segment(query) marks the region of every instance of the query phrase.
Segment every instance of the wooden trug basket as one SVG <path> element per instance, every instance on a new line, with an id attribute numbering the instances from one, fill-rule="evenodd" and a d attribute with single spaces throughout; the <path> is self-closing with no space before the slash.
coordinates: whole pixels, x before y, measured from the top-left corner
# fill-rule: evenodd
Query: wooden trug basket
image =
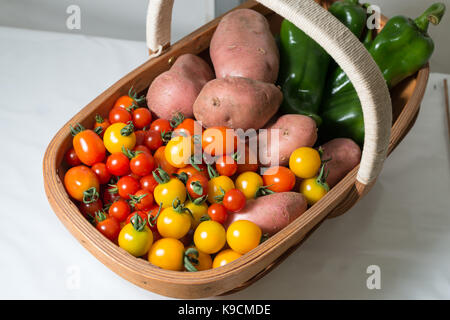
<path id="1" fill-rule="evenodd" d="M 87 249 L 105 265 L 122 277 L 141 287 L 162 295 L 179 298 L 201 298 L 235 292 L 248 286 L 272 270 L 290 254 L 328 217 L 334 217 L 344 213 L 370 190 L 381 168 L 385 157 L 398 145 L 414 124 L 425 90 L 429 74 L 429 66 L 425 66 L 413 76 L 407 79 L 391 91 L 391 100 L 381 73 L 366 50 L 349 31 L 328 13 L 311 0 L 260 0 L 264 5 L 250 0 L 238 8 L 251 8 L 266 16 L 274 34 L 279 32 L 282 17 L 273 11 L 280 13 L 306 32 L 327 50 L 340 65 L 352 49 L 357 54 L 344 69 L 349 75 L 361 99 L 365 119 L 366 137 L 361 165 L 355 168 L 322 199 L 289 225 L 256 248 L 238 259 L 220 268 L 191 273 L 164 270 L 152 265 L 146 260 L 132 256 L 99 233 L 82 215 L 75 204 L 70 200 L 62 182 L 66 168 L 63 164 L 63 156 L 72 144 L 69 126 L 79 122 L 86 127 L 93 127 L 95 114 L 99 114 L 106 117 L 115 100 L 120 96 L 126 94 L 131 86 L 144 94 L 154 78 L 168 69 L 177 57 L 186 53 L 197 54 L 208 60 L 209 42 L 221 17 L 215 19 L 171 46 L 167 43 L 159 42 L 162 53 L 146 62 L 113 85 L 85 107 L 64 125 L 50 142 L 44 157 L 43 170 L 46 193 L 53 210 L 66 227 L 80 242 Z M 160 22 L 170 25 L 170 16 L 173 0 L 150 0 L 149 15 L 156 15 Z M 321 31 L 337 30 L 336 39 L 318 39 L 317 31 L 305 30 L 305 24 L 312 24 Z M 330 48 L 329 42 L 350 43 L 355 49 Z M 374 68 L 369 74 L 361 74 L 358 63 L 363 60 L 367 65 L 364 70 Z M 157 32 L 149 26 L 147 32 L 154 39 Z M 325 8 L 334 0 L 318 1 Z M 369 168 L 369 174 L 362 173 L 363 165 Z M 390 114 L 379 117 L 383 110 Z M 378 114 L 375 120 L 370 113 Z M 383 17 L 382 26 L 387 21 Z M 318 22 L 322 17 L 326 21 Z"/>

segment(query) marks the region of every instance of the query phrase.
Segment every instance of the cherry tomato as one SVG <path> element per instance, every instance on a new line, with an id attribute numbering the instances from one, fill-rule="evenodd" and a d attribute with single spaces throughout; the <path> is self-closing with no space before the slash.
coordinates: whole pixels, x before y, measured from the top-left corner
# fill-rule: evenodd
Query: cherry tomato
<path id="1" fill-rule="evenodd" d="M 160 146 L 162 147 L 158 148 L 154 154 L 155 163 L 156 163 L 155 167 L 160 167 L 166 172 L 170 175 L 177 172 L 177 168 L 171 165 L 167 160 L 165 154 L 165 146 Z"/>
<path id="2" fill-rule="evenodd" d="M 154 197 L 155 201 L 159 206 L 161 203 L 163 208 L 171 207 L 174 200 L 178 199 L 180 202 L 184 203 L 186 199 L 186 188 L 184 184 L 179 179 L 175 178 L 171 178 L 167 182 L 161 183 L 156 186 L 154 192 Z"/>
<path id="3" fill-rule="evenodd" d="M 237 220 L 230 225 L 227 230 L 226 235 L 227 242 L 231 249 L 241 254 L 245 254 L 258 246 L 261 240 L 262 232 L 259 226 L 252 222 L 247 220 Z"/>
<path id="4" fill-rule="evenodd" d="M 216 268 L 218 267 L 223 266 L 237 259 L 243 255 L 230 249 L 225 249 L 217 254 L 214 259 L 213 262 L 212 268 Z"/>
<path id="5" fill-rule="evenodd" d="M 118 239 L 119 246 L 134 256 L 139 257 L 145 255 L 149 250 L 152 245 L 153 241 L 153 234 L 145 221 L 136 213 L 135 216 L 131 218 L 131 222 L 123 227 L 119 234 Z"/>
<path id="6" fill-rule="evenodd" d="M 302 147 L 295 150 L 291 155 L 289 161 L 289 167 L 297 177 L 304 179 L 312 178 L 317 174 L 321 166 L 321 159 L 320 155 L 318 151 L 312 148 L 308 147 Z"/>
<path id="7" fill-rule="evenodd" d="M 73 147 L 65 153 L 65 160 L 67 164 L 71 167 L 77 166 L 81 164 L 81 162 L 76 153 Z"/>
<path id="8" fill-rule="evenodd" d="M 258 191 L 263 185 L 263 180 L 261 176 L 254 172 L 244 172 L 237 177 L 236 182 L 236 189 L 237 189 L 244 193 L 245 196 L 247 200 L 255 198 Z"/>
<path id="9" fill-rule="evenodd" d="M 110 240 L 114 242 L 118 237 L 120 232 L 120 224 L 116 219 L 112 217 L 108 217 L 103 214 L 101 218 L 97 217 L 96 229 L 99 231 L 106 237 Z"/>
<path id="10" fill-rule="evenodd" d="M 102 198 L 104 204 L 111 204 L 120 199 L 122 199 L 121 198 L 117 191 L 115 186 L 108 186 L 104 189 Z"/>
<path id="11" fill-rule="evenodd" d="M 106 150 L 101 138 L 92 130 L 83 130 L 76 134 L 73 139 L 73 147 L 78 157 L 82 163 L 91 166 L 96 163 L 104 160 L 106 154 Z"/>
<path id="12" fill-rule="evenodd" d="M 178 126 L 177 125 L 173 131 L 174 135 L 175 136 L 179 135 L 180 136 L 194 136 L 195 134 L 195 130 L 196 128 L 199 134 L 203 133 L 202 132 L 202 128 L 201 125 L 191 118 L 185 118 Z"/>
<path id="13" fill-rule="evenodd" d="M 201 222 L 201 218 L 207 216 L 208 214 L 208 205 L 204 202 L 198 203 L 191 201 L 187 200 L 185 204 L 185 207 L 191 211 L 192 215 L 191 219 L 192 227 L 193 228 L 195 229 L 200 223 Z"/>
<path id="14" fill-rule="evenodd" d="M 96 212 L 101 211 L 103 208 L 103 203 L 102 201 L 99 197 L 96 201 L 85 203 L 86 202 L 81 202 L 78 207 L 83 216 L 87 218 L 95 218 L 95 216 Z"/>
<path id="15" fill-rule="evenodd" d="M 226 242 L 226 233 L 224 227 L 219 223 L 215 221 L 210 220 L 201 222 L 196 229 L 194 235 L 194 241 L 196 248 L 201 251 L 208 254 L 212 254 L 217 252 L 222 249 Z"/>
<path id="16" fill-rule="evenodd" d="M 120 199 L 111 204 L 108 211 L 109 215 L 109 216 L 114 217 L 117 221 L 121 222 L 125 221 L 128 216 L 131 212 L 131 209 L 127 201 Z"/>
<path id="17" fill-rule="evenodd" d="M 148 257 L 148 261 L 154 265 L 167 270 L 179 271 L 183 270 L 183 266 L 184 246 L 182 242 L 176 239 L 170 238 L 162 238 L 154 243 L 149 252 Z"/>
<path id="18" fill-rule="evenodd" d="M 133 173 L 141 177 L 151 174 L 155 167 L 155 161 L 152 155 L 148 153 L 144 152 L 140 153 L 139 153 L 133 157 L 130 161 L 130 168 Z"/>
<path id="19" fill-rule="evenodd" d="M 140 98 L 136 92 L 135 92 L 133 88 L 130 88 L 128 95 L 124 95 L 120 97 L 116 100 L 114 104 L 114 108 L 118 107 L 130 110 L 137 108 L 141 102 L 145 101 L 145 96 L 140 96 Z"/>
<path id="20" fill-rule="evenodd" d="M 120 123 L 127 123 L 130 121 L 132 121 L 132 116 L 130 112 L 123 108 L 113 108 L 109 113 L 109 121 L 111 124 Z"/>
<path id="21" fill-rule="evenodd" d="M 190 246 L 186 249 L 185 254 L 186 254 L 188 258 L 192 258 L 194 259 L 189 259 L 194 267 L 195 267 L 197 271 L 201 271 L 211 269 L 212 267 L 212 259 L 210 255 L 200 251 L 196 248 L 194 246 Z M 197 255 L 190 253 L 189 252 L 190 247 L 196 250 L 197 254 Z M 185 268 L 185 270 L 189 270 L 186 267 Z"/>
<path id="22" fill-rule="evenodd" d="M 135 209 L 141 211 L 150 210 L 155 205 L 153 197 L 153 194 L 147 191 L 148 190 L 139 189 L 134 195 L 130 196 L 131 200 L 131 204 L 133 205 Z"/>
<path id="23" fill-rule="evenodd" d="M 132 114 L 133 120 L 133 124 L 134 124 L 136 128 L 141 129 L 150 125 L 152 120 L 152 116 L 151 113 L 148 108 L 138 108 L 134 110 L 133 110 Z"/>
<path id="24" fill-rule="evenodd" d="M 172 207 L 168 207 L 163 210 L 160 214 L 157 220 L 157 227 L 158 231 L 163 238 L 170 238 L 179 239 L 186 235 L 191 227 L 191 219 L 190 214 L 182 210 L 178 212 L 179 209 Z"/>
<path id="25" fill-rule="evenodd" d="M 228 155 L 224 155 L 220 157 L 219 157 L 216 162 L 216 169 L 219 174 L 225 176 L 230 176 L 234 175 L 237 171 L 238 166 L 236 162 L 233 158 L 233 157 Z"/>
<path id="26" fill-rule="evenodd" d="M 237 212 L 241 210 L 245 207 L 246 202 L 246 198 L 244 194 L 244 193 L 237 189 L 231 189 L 225 193 L 222 203 L 228 211 L 235 212 Z"/>
<path id="27" fill-rule="evenodd" d="M 135 178 L 128 176 L 122 176 L 118 181 L 116 185 L 119 194 L 122 198 L 127 200 L 130 199 L 129 195 L 132 195 L 136 193 L 140 188 L 140 184 Z"/>
<path id="28" fill-rule="evenodd" d="M 102 162 L 101 162 L 94 164 L 91 168 L 91 169 L 97 176 L 100 184 L 104 184 L 108 183 L 111 178 L 111 174 L 107 168 L 106 164 Z"/>
<path id="29" fill-rule="evenodd" d="M 136 142 L 135 146 L 141 146 L 145 145 L 145 141 L 147 133 L 147 131 L 141 130 L 137 130 L 135 131 L 134 131 L 136 138 Z"/>
<path id="30" fill-rule="evenodd" d="M 147 214 L 150 218 L 152 220 L 152 224 L 151 225 L 149 224 L 150 229 L 155 232 L 159 235 L 159 233 L 157 229 L 156 220 L 158 216 L 158 212 L 160 212 L 160 210 L 159 206 L 154 206 L 154 207 L 150 209 L 147 213 Z"/>
<path id="31" fill-rule="evenodd" d="M 100 137 L 103 137 L 105 131 L 110 124 L 109 120 L 104 118 L 97 114 L 95 117 L 95 120 L 94 129 L 99 128 L 101 128 L 101 132 L 99 134 Z"/>
<path id="32" fill-rule="evenodd" d="M 295 186 L 296 180 L 294 173 L 289 169 L 281 166 L 273 167 L 266 170 L 263 175 L 263 181 L 265 186 L 270 190 L 276 192 L 287 192 L 292 190 Z"/>
<path id="33" fill-rule="evenodd" d="M 156 119 L 151 123 L 150 130 L 153 130 L 157 132 L 161 135 L 161 133 L 167 133 L 172 131 L 172 128 L 170 124 L 170 121 L 165 119 Z"/>
<path id="34" fill-rule="evenodd" d="M 219 177 L 215 177 L 208 181 L 208 201 L 211 203 L 216 203 L 220 202 L 217 197 L 221 197 L 228 191 L 235 188 L 235 186 L 233 182 L 229 177 L 225 176 L 217 176 Z"/>
<path id="35" fill-rule="evenodd" d="M 108 156 L 106 163 L 106 167 L 108 171 L 112 174 L 116 176 L 122 176 L 126 175 L 131 172 L 130 171 L 130 162 L 127 156 L 125 155 L 121 152 L 117 152 Z"/>
<path id="36" fill-rule="evenodd" d="M 140 181 L 141 188 L 153 194 L 154 190 L 158 184 L 158 183 L 155 179 L 152 174 L 150 174 L 141 178 Z"/>
<path id="37" fill-rule="evenodd" d="M 133 150 L 134 151 L 138 151 L 143 152 L 147 154 L 152 155 L 150 150 L 149 149 L 149 148 L 144 145 L 140 145 L 136 146 Z"/>
<path id="38" fill-rule="evenodd" d="M 194 149 L 194 145 L 192 137 L 175 136 L 167 144 L 165 148 L 165 157 L 171 166 L 178 168 L 182 168 L 188 165 Z"/>
<path id="39" fill-rule="evenodd" d="M 154 151 L 156 150 L 163 145 L 163 141 L 161 135 L 162 134 L 158 131 L 152 130 L 148 130 L 147 132 L 146 130 L 146 135 L 144 141 L 145 145 L 152 151 Z"/>
<path id="40" fill-rule="evenodd" d="M 200 174 L 196 174 L 190 177 L 189 177 L 186 183 L 186 188 L 189 194 L 192 199 L 196 199 L 207 195 L 208 193 L 208 180 L 204 175 Z"/>
<path id="41" fill-rule="evenodd" d="M 97 177 L 95 173 L 89 168 L 83 165 L 70 168 L 66 173 L 64 177 L 64 184 L 67 191 L 71 197 L 78 201 L 82 201 L 86 191 L 94 187 L 98 192 L 99 188 L 99 182 Z"/>
<path id="42" fill-rule="evenodd" d="M 228 214 L 226 209 L 225 206 L 219 203 L 213 203 L 208 209 L 208 214 L 211 219 L 212 220 L 217 222 L 221 224 L 224 224 L 228 217 Z"/>
<path id="43" fill-rule="evenodd" d="M 134 133 L 132 123 L 127 124 L 125 123 L 119 122 L 111 125 L 106 129 L 103 139 L 104 145 L 108 151 L 112 154 L 113 153 L 122 152 L 122 149 L 125 148 L 131 150 L 135 147 L 136 141 L 136 137 Z"/>
<path id="44" fill-rule="evenodd" d="M 234 130 L 226 127 L 212 127 L 205 130 L 202 135 L 202 147 L 204 152 L 210 155 L 215 156 L 219 156 L 225 154 L 231 154 L 235 152 L 237 147 L 237 137 L 234 132 Z"/>
<path id="45" fill-rule="evenodd" d="M 303 195 L 309 205 L 313 205 L 317 202 L 328 193 L 329 187 L 326 180 L 328 173 L 325 173 L 324 167 L 324 163 L 321 167 L 319 175 L 312 178 L 305 179 L 301 182 L 300 187 L 300 191 Z"/>
<path id="46" fill-rule="evenodd" d="M 148 224 L 148 214 L 144 211 L 136 211 L 134 212 L 129 214 L 125 221 L 126 224 L 130 223 L 132 218 L 137 214 L 140 216 L 143 221 L 147 221 L 147 226 Z"/>
<path id="47" fill-rule="evenodd" d="M 194 166 L 191 165 L 187 165 L 187 166 L 183 168 L 179 168 L 176 173 L 179 175 L 183 173 L 185 173 L 188 177 L 189 178 L 193 176 L 198 174 L 202 175 L 206 178 L 209 179 L 208 173 L 207 170 L 206 165 L 202 164 L 196 164 L 196 166 L 201 170 L 197 170 Z"/>

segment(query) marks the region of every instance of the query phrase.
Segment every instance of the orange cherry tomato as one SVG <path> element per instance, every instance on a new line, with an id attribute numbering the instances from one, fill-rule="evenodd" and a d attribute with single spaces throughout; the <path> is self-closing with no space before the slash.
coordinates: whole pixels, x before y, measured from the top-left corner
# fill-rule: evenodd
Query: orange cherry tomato
<path id="1" fill-rule="evenodd" d="M 64 184 L 67 191 L 72 198 L 79 201 L 83 201 L 83 198 L 86 191 L 94 187 L 98 192 L 100 187 L 99 181 L 96 174 L 89 168 L 83 165 L 70 168 L 66 173 L 64 177 Z"/>
<path id="2" fill-rule="evenodd" d="M 99 133 L 100 137 L 103 137 L 105 130 L 109 127 L 110 123 L 108 119 L 104 119 L 104 118 L 97 114 L 95 117 L 95 121 L 94 128 L 95 129 L 99 127 L 103 128 L 101 129 L 103 130 Z"/>
<path id="3" fill-rule="evenodd" d="M 156 167 L 160 166 L 164 171 L 170 175 L 177 172 L 177 168 L 171 165 L 167 160 L 165 156 L 165 146 L 160 146 L 156 151 L 153 157 L 154 157 L 155 163 L 155 167 Z"/>
<path id="4" fill-rule="evenodd" d="M 263 175 L 263 181 L 265 186 L 270 190 L 276 192 L 287 192 L 293 189 L 296 182 L 296 178 L 293 172 L 289 169 L 285 167 L 281 166 L 275 166 L 277 167 L 272 167 L 266 170 Z"/>
<path id="5" fill-rule="evenodd" d="M 101 138 L 94 131 L 87 129 L 89 130 L 83 130 L 80 132 L 76 133 L 73 139 L 73 147 L 78 157 L 82 163 L 91 166 L 95 164 L 104 160 L 106 153 L 106 149 Z"/>
<path id="6" fill-rule="evenodd" d="M 174 136 L 176 135 L 193 136 L 195 135 L 197 130 L 197 134 L 202 134 L 203 130 L 202 126 L 192 118 L 187 118 L 182 121 L 174 130 Z"/>
<path id="7" fill-rule="evenodd" d="M 208 179 L 209 179 L 209 175 L 208 174 L 206 165 L 202 164 L 197 164 L 199 165 L 195 165 L 200 169 L 200 171 L 191 165 L 187 165 L 186 167 L 178 169 L 177 172 L 178 175 L 182 174 L 180 173 L 185 173 L 188 177 L 189 178 L 193 176 L 198 174 L 202 175 Z"/>
<path id="8" fill-rule="evenodd" d="M 231 154 L 235 152 L 237 148 L 237 137 L 233 130 L 226 127 L 212 127 L 205 130 L 202 135 L 202 147 L 204 152 L 210 155 L 214 156 L 218 156 L 226 154 Z"/>

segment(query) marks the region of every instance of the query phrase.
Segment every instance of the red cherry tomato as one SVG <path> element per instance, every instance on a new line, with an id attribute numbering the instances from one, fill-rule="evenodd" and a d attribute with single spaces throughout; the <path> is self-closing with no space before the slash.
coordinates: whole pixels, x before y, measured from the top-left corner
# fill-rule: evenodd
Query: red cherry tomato
<path id="1" fill-rule="evenodd" d="M 291 170 L 286 167 L 280 166 L 272 167 L 266 170 L 263 176 L 263 181 L 265 186 L 270 190 L 276 192 L 287 192 L 293 189 L 295 185 L 296 181 L 295 174 Z"/>
<path id="2" fill-rule="evenodd" d="M 211 219 L 212 220 L 222 224 L 227 220 L 228 214 L 226 209 L 225 206 L 219 203 L 215 203 L 208 207 L 208 214 Z"/>
<path id="3" fill-rule="evenodd" d="M 127 200 L 130 199 L 129 195 L 133 195 L 134 194 L 140 189 L 140 185 L 138 181 L 134 178 L 130 176 L 124 176 L 119 179 L 119 180 L 116 185 L 119 194 L 122 198 Z"/>
<path id="4" fill-rule="evenodd" d="M 112 154 L 107 158 L 106 165 L 108 171 L 112 174 L 118 176 L 122 176 L 127 175 L 130 171 L 130 162 L 127 156 L 125 155 L 121 152 L 117 152 Z"/>
<path id="5" fill-rule="evenodd" d="M 206 195 L 208 194 L 208 178 L 201 174 L 196 174 L 190 177 L 189 177 L 186 183 L 186 188 L 188 192 L 192 199 L 196 199 Z"/>
<path id="6" fill-rule="evenodd" d="M 151 174 L 155 167 L 155 161 L 152 155 L 148 153 L 144 152 L 140 153 L 139 153 L 134 157 L 130 160 L 130 168 L 133 173 L 137 175 L 142 177 Z"/>
<path id="7" fill-rule="evenodd" d="M 131 200 L 134 205 L 135 210 L 143 211 L 148 210 L 149 210 L 155 205 L 154 201 L 153 194 L 146 190 L 141 189 L 136 192 L 133 196 L 131 196 L 132 200 Z"/>
<path id="8" fill-rule="evenodd" d="M 103 220 L 96 223 L 96 229 L 100 231 L 103 235 L 109 239 L 109 240 L 114 241 L 117 239 L 120 232 L 120 224 L 115 218 L 111 217 L 105 217 L 107 218 Z"/>
<path id="9" fill-rule="evenodd" d="M 150 152 L 149 148 L 144 145 L 140 145 L 136 146 L 133 150 L 134 151 L 140 151 L 148 154 L 151 155 L 151 150 Z"/>
<path id="10" fill-rule="evenodd" d="M 153 206 L 148 212 L 148 216 L 152 217 L 149 219 L 151 219 L 155 220 L 153 224 L 154 225 L 149 225 L 151 230 L 154 232 L 160 233 L 157 231 L 157 227 L 155 218 L 157 217 L 159 209 L 159 206 Z"/>
<path id="11" fill-rule="evenodd" d="M 162 132 L 166 133 L 171 132 L 173 128 L 171 126 L 169 121 L 165 119 L 156 119 L 151 123 L 150 130 L 153 130 L 158 132 L 161 134 Z"/>
<path id="12" fill-rule="evenodd" d="M 97 201 L 87 203 L 81 202 L 79 205 L 79 209 L 83 216 L 87 218 L 95 218 L 95 213 L 103 209 L 103 203 L 101 199 L 100 198 L 96 200 Z"/>
<path id="13" fill-rule="evenodd" d="M 146 131 L 145 141 L 144 141 L 146 146 L 151 150 L 154 151 L 156 150 L 163 145 L 163 141 L 161 135 L 162 134 L 158 131 L 152 130 L 148 130 L 150 131 Z"/>
<path id="14" fill-rule="evenodd" d="M 65 160 L 68 165 L 72 167 L 77 166 L 81 164 L 81 162 L 76 153 L 74 149 L 75 148 L 72 148 L 68 150 L 65 155 Z"/>
<path id="15" fill-rule="evenodd" d="M 113 108 L 109 113 L 109 120 L 111 124 L 118 123 L 127 123 L 130 121 L 132 121 L 132 116 L 130 112 L 123 108 L 117 107 L 119 108 Z"/>
<path id="16" fill-rule="evenodd" d="M 134 110 L 133 110 L 132 114 L 134 127 L 135 126 L 137 129 L 141 129 L 150 125 L 152 120 L 152 116 L 151 113 L 148 108 L 139 108 Z"/>
<path id="17" fill-rule="evenodd" d="M 216 169 L 219 174 L 224 176 L 228 176 L 229 177 L 233 175 L 237 172 L 237 168 L 238 166 L 236 162 L 231 156 L 227 155 L 222 155 L 224 156 L 219 157 L 216 162 Z"/>
<path id="18" fill-rule="evenodd" d="M 131 222 L 131 220 L 136 213 L 140 216 L 143 221 L 146 221 L 148 217 L 148 214 L 144 211 L 136 211 L 132 213 L 128 215 L 128 216 L 125 223 L 127 224 Z M 148 222 L 147 220 L 147 224 L 148 226 Z"/>
<path id="19" fill-rule="evenodd" d="M 117 221 L 121 222 L 124 221 L 131 212 L 131 209 L 127 201 L 120 199 L 111 204 L 111 205 L 108 211 L 109 215 L 109 216 L 113 217 L 118 220 Z"/>
<path id="20" fill-rule="evenodd" d="M 97 176 L 100 184 L 104 184 L 108 183 L 111 178 L 111 174 L 108 170 L 106 164 L 102 162 L 101 162 L 94 164 L 91 168 Z"/>
<path id="21" fill-rule="evenodd" d="M 150 175 L 145 176 L 140 179 L 140 182 L 141 188 L 151 193 L 153 193 L 155 188 L 158 184 L 158 183 L 155 179 L 152 174 L 148 174 Z"/>
<path id="22" fill-rule="evenodd" d="M 111 204 L 120 199 L 121 199 L 120 194 L 119 196 L 118 192 L 111 192 L 116 188 L 113 186 L 108 186 L 104 189 L 103 193 L 102 198 L 104 204 Z"/>
<path id="23" fill-rule="evenodd" d="M 225 193 L 222 203 L 228 211 L 235 212 L 237 212 L 241 210 L 245 207 L 246 202 L 246 198 L 243 192 L 237 189 L 231 189 Z"/>
<path id="24" fill-rule="evenodd" d="M 135 146 L 145 145 L 145 141 L 147 133 L 147 131 L 141 130 L 138 130 L 134 131 L 136 137 L 136 141 Z"/>
<path id="25" fill-rule="evenodd" d="M 75 134 L 73 141 L 73 147 L 78 157 L 82 163 L 91 166 L 96 163 L 104 160 L 106 153 L 106 149 L 101 138 L 93 131 L 87 129 Z"/>

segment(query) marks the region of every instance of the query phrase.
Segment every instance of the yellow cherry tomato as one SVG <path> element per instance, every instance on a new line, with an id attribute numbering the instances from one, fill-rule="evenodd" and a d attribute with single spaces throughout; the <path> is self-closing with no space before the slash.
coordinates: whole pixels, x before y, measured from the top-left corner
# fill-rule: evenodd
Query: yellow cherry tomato
<path id="1" fill-rule="evenodd" d="M 189 246 L 186 250 L 186 255 L 190 258 L 191 264 L 195 267 L 197 271 L 201 271 L 211 269 L 212 267 L 212 259 L 210 255 L 200 251 L 196 248 L 193 246 Z M 192 254 L 188 254 L 190 248 L 196 249 L 197 251 L 197 255 Z M 186 266 L 185 269 L 187 270 Z"/>
<path id="2" fill-rule="evenodd" d="M 195 230 L 194 235 L 194 243 L 197 249 L 203 252 L 208 254 L 212 254 L 217 252 L 222 249 L 226 242 L 226 233 L 224 227 L 219 223 L 215 221 L 210 220 L 201 222 Z"/>
<path id="3" fill-rule="evenodd" d="M 179 271 L 183 270 L 184 262 L 183 264 L 184 250 L 184 246 L 182 242 L 176 239 L 170 238 L 162 238 L 154 243 L 150 249 L 148 256 L 148 261 L 154 265 L 167 270 Z"/>
<path id="4" fill-rule="evenodd" d="M 184 203 L 186 199 L 186 188 L 184 184 L 179 179 L 175 178 L 171 178 L 168 182 L 162 183 L 157 185 L 154 190 L 154 197 L 155 201 L 159 206 L 162 202 L 162 208 L 167 208 L 172 206 L 174 200 L 178 199 L 182 203 Z"/>
<path id="5" fill-rule="evenodd" d="M 315 177 L 303 180 L 300 185 L 300 191 L 304 196 L 306 200 L 309 205 L 313 205 L 326 195 L 329 190 L 328 185 L 320 177 L 321 175 Z"/>
<path id="6" fill-rule="evenodd" d="M 314 177 L 318 172 L 321 166 L 321 159 L 320 155 L 318 151 L 312 148 L 308 147 L 302 147 L 293 151 L 290 157 L 289 162 L 289 167 L 294 173 L 298 178 L 306 179 Z"/>
<path id="7" fill-rule="evenodd" d="M 207 216 L 208 212 L 208 206 L 204 201 L 200 204 L 196 204 L 189 200 L 185 202 L 185 207 L 190 210 L 193 216 L 194 217 L 191 217 L 192 226 L 194 229 L 199 225 L 201 221 L 200 220 L 203 216 Z"/>
<path id="8" fill-rule="evenodd" d="M 135 220 L 125 225 L 121 230 L 118 237 L 118 242 L 119 246 L 134 256 L 138 257 L 142 256 L 147 253 L 152 245 L 153 241 L 153 234 L 151 230 L 147 225 L 147 221 L 140 218 L 138 221 Z"/>
<path id="9" fill-rule="evenodd" d="M 222 266 L 223 266 L 233 261 L 242 256 L 243 255 L 230 249 L 225 249 L 217 254 L 214 259 L 213 261 L 212 268 L 216 268 Z"/>
<path id="10" fill-rule="evenodd" d="M 225 176 L 217 176 L 219 177 L 215 177 L 208 181 L 208 201 L 211 203 L 216 203 L 220 202 L 215 198 L 222 195 L 228 191 L 235 188 L 235 186 L 233 182 L 229 177 Z"/>
<path id="11" fill-rule="evenodd" d="M 191 136 L 186 137 L 182 136 L 174 136 L 167 144 L 165 150 L 165 157 L 169 164 L 177 168 L 182 168 L 186 166 L 190 163 L 189 160 L 193 153 L 194 148 L 194 144 L 193 140 Z"/>
<path id="12" fill-rule="evenodd" d="M 124 147 L 131 150 L 135 147 L 136 143 L 136 137 L 131 124 L 119 123 L 114 123 L 107 128 L 103 136 L 103 141 L 106 148 L 111 154 L 113 153 L 122 152 L 122 148 Z"/>
<path id="13" fill-rule="evenodd" d="M 247 220 L 239 220 L 232 223 L 228 228 L 226 234 L 227 242 L 231 249 L 241 254 L 245 254 L 258 246 L 261 240 L 262 232 L 259 226 L 252 222 Z"/>
<path id="14" fill-rule="evenodd" d="M 179 239 L 187 234 L 191 226 L 191 217 L 189 213 L 183 211 L 183 207 L 181 205 L 175 208 L 173 207 L 168 207 L 162 211 L 157 219 L 157 228 L 160 235 L 164 237 Z"/>
<path id="15" fill-rule="evenodd" d="M 244 193 L 245 196 L 247 200 L 252 199 L 254 199 L 258 190 L 263 186 L 263 178 L 258 174 L 254 172 L 249 171 L 241 174 L 237 177 L 236 182 L 236 189 L 237 189 Z"/>

